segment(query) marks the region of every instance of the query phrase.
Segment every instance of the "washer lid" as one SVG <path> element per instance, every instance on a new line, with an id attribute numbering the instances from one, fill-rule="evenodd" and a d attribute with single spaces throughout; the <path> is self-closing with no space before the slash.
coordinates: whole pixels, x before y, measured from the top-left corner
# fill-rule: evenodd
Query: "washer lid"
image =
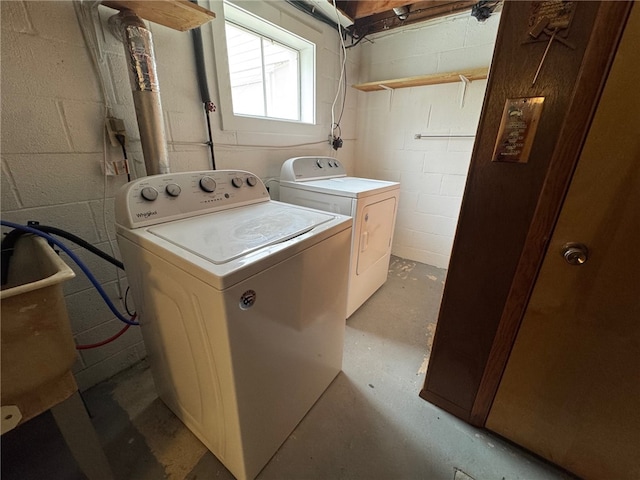
<path id="1" fill-rule="evenodd" d="M 272 202 L 252 205 L 150 227 L 148 232 L 215 264 L 224 264 L 261 248 L 288 240 L 305 233 L 322 224 L 335 219 L 334 215 L 293 206 Z"/>
<path id="2" fill-rule="evenodd" d="M 337 177 L 331 178 L 306 181 L 288 182 L 281 182 L 281 184 L 289 187 L 296 188 L 318 192 L 344 196 L 355 198 L 376 194 L 399 188 L 399 182 L 394 182 L 354 177 Z"/>

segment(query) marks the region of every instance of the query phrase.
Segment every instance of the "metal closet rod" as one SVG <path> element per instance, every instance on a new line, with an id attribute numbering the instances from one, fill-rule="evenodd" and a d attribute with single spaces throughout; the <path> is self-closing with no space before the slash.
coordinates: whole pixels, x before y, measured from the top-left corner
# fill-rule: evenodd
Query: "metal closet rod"
<path id="1" fill-rule="evenodd" d="M 433 138 L 475 138 L 475 135 L 463 134 L 421 134 L 419 133 L 414 135 L 414 139 Z"/>

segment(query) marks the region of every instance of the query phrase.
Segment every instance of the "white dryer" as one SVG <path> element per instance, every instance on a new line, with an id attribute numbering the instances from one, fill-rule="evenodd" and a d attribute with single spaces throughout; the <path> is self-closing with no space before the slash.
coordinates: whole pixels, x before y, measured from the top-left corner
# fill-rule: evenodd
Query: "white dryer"
<path id="1" fill-rule="evenodd" d="M 281 168 L 280 187 L 280 200 L 284 202 L 351 216 L 353 220 L 353 235 L 351 249 L 350 268 L 347 307 L 347 319 L 387 280 L 388 269 L 399 198 L 399 183 L 354 177 L 348 177 L 342 163 L 331 157 L 319 157 L 307 156 L 288 159 Z"/>
<path id="2" fill-rule="evenodd" d="M 136 180 L 122 187 L 116 198 L 116 222 L 118 242 L 133 295 L 153 376 L 160 398 L 239 480 L 254 478 L 341 370 L 351 230 L 351 218 L 271 201 L 262 181 L 245 171 L 208 171 L 157 175 Z"/>

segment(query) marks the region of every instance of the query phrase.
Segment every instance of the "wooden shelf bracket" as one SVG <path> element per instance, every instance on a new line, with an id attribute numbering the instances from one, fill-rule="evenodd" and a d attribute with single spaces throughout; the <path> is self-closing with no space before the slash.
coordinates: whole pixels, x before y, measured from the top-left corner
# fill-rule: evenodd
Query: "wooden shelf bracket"
<path id="1" fill-rule="evenodd" d="M 460 74 L 459 77 L 462 82 L 461 84 L 462 86 L 460 100 L 460 108 L 463 108 L 466 92 L 467 87 L 471 81 L 469 78 L 462 74 Z"/>

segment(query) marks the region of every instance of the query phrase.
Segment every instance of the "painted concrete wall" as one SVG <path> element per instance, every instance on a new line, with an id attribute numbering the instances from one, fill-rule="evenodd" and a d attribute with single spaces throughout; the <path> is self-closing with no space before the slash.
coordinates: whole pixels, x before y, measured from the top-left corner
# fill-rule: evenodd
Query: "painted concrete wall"
<path id="1" fill-rule="evenodd" d="M 436 85 L 366 93 L 358 91 L 358 139 L 356 151 L 357 164 L 356 172 L 360 176 L 401 182 L 400 204 L 392 252 L 399 256 L 446 269 L 448 264 L 474 139 L 451 138 L 415 140 L 415 134 L 475 134 L 487 80 L 473 81 L 467 88 L 461 108 L 462 83 Z M 410 26 L 372 36 L 372 43 L 362 42 L 359 82 L 366 82 L 482 67 L 490 64 L 500 15 L 493 15 L 483 24 L 467 14 L 461 14 L 423 26 Z"/>
<path id="2" fill-rule="evenodd" d="M 72 3 L 68 1 L 1 1 L 2 121 L 1 127 L 2 185 L 2 219 L 21 223 L 34 220 L 70 231 L 106 251 L 116 250 L 112 199 L 116 191 L 127 180 L 124 176 L 104 177 L 101 166 L 104 161 L 118 160 L 121 155 L 120 149 L 104 143 L 105 100 Z M 276 128 L 280 133 L 266 135 L 241 126 L 236 130 L 223 130 L 218 110 L 212 117 L 217 167 L 250 170 L 262 178 L 279 177 L 281 163 L 293 156 L 327 154 L 331 151 L 326 141 L 331 121 L 330 109 L 339 75 L 339 43 L 337 33 L 324 24 L 305 17 L 304 21 L 320 39 L 317 49 L 319 72 L 317 84 L 318 97 L 317 120 L 322 126 L 322 134 L 298 134 L 285 123 Z M 196 79 L 191 35 L 152 24 L 172 172 L 209 169 L 206 128 Z M 114 116 L 124 118 L 129 138 L 129 156 L 134 166 L 143 164 L 123 46 L 108 30 L 106 21 L 115 11 L 100 6 L 100 19 L 96 22 L 101 70 L 106 73 L 105 83 L 106 97 Z M 66 300 L 76 341 L 83 344 L 102 340 L 119 330 L 122 325 L 106 307 L 76 267 L 78 277 L 65 285 Z M 131 328 L 124 336 L 109 345 L 80 353 L 74 369 L 80 388 L 85 389 L 131 365 L 146 355 L 138 328 Z M 74 245 L 69 244 L 88 265 L 116 304 L 121 306 L 118 284 L 126 289 L 126 278 L 117 279 L 115 268 Z M 215 65 L 212 28 L 223 29 L 219 2 L 213 2 L 218 18 L 203 29 L 210 89 L 214 102 L 220 107 Z M 343 134 L 344 138 L 355 138 L 355 97 L 351 97 L 347 106 Z M 347 141 L 338 156 L 353 173 L 354 142 Z M 357 56 L 352 56 L 348 66 L 351 79 L 356 76 Z M 289 9 L 287 15 L 295 20 L 301 16 L 295 9 Z"/>

